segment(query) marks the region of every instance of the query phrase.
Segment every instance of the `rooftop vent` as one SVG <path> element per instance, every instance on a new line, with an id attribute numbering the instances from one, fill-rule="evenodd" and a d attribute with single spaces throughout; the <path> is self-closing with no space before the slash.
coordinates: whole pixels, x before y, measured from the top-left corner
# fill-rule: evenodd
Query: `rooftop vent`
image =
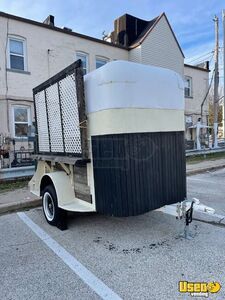
<path id="1" fill-rule="evenodd" d="M 43 22 L 45 24 L 46 24 L 50 26 L 54 26 L 54 16 L 53 15 L 49 15 Z"/>
<path id="2" fill-rule="evenodd" d="M 67 27 L 63 27 L 62 29 L 67 31 L 72 32 L 72 29 Z"/>

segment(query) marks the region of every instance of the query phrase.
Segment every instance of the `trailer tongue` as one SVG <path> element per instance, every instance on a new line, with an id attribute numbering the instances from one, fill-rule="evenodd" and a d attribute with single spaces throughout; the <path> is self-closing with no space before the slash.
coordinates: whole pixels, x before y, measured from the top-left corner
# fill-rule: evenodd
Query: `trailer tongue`
<path id="1" fill-rule="evenodd" d="M 186 182 L 184 136 L 184 108 L 183 81 L 181 77 L 171 70 L 121 61 L 111 62 L 87 75 L 83 79 L 81 61 L 77 61 L 33 90 L 35 107 L 37 147 L 35 156 L 38 162 L 36 173 L 30 182 L 30 190 L 43 198 L 43 209 L 47 222 L 53 225 L 58 225 L 61 218 L 65 216 L 65 211 L 96 212 L 121 217 L 141 214 L 168 205 L 184 201 L 186 196 Z M 188 222 L 192 219 L 190 212 Z"/>

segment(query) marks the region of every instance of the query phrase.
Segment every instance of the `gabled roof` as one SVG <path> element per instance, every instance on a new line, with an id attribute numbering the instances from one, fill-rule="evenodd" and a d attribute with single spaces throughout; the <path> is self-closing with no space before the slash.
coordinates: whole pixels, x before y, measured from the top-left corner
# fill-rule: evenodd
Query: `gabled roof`
<path id="1" fill-rule="evenodd" d="M 158 22 L 159 16 L 153 19 L 148 22 L 148 25 L 139 36 L 131 45 L 129 48 L 131 49 L 136 47 L 140 45 L 145 39 L 154 27 L 157 22 Z"/>
<path id="2" fill-rule="evenodd" d="M 145 30 L 140 34 L 137 40 L 133 43 L 132 44 L 129 48 L 130 49 L 136 48 L 137 47 L 143 43 L 143 42 L 146 38 L 152 31 L 162 18 L 165 17 L 167 23 L 171 31 L 181 53 L 182 53 L 183 57 L 185 57 L 182 50 L 180 46 L 173 30 L 169 22 L 165 13 L 164 12 L 159 16 L 150 21 L 149 22 L 149 23 Z"/>

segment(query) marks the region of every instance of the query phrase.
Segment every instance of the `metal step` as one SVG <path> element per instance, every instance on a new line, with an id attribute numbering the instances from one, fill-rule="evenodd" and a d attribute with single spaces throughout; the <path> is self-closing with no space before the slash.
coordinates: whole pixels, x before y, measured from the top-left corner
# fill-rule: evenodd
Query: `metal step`
<path id="1" fill-rule="evenodd" d="M 94 206 L 93 206 L 88 203 L 84 201 L 81 201 L 77 199 L 73 199 L 75 200 L 62 206 L 59 206 L 63 209 L 68 211 L 85 212 L 94 212 L 95 210 Z"/>

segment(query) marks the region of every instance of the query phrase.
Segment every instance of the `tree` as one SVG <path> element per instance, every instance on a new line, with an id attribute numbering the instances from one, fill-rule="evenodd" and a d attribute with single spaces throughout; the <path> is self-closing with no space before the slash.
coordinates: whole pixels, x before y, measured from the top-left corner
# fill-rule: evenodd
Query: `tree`
<path id="1" fill-rule="evenodd" d="M 222 91 L 220 91 L 219 94 L 219 99 L 220 99 L 218 103 L 218 125 L 221 126 L 222 126 L 223 118 L 223 99 L 221 99 L 222 97 Z M 213 112 L 213 103 L 214 105 L 213 95 L 211 92 L 208 99 L 209 99 L 209 126 L 213 126 L 214 115 Z"/>

